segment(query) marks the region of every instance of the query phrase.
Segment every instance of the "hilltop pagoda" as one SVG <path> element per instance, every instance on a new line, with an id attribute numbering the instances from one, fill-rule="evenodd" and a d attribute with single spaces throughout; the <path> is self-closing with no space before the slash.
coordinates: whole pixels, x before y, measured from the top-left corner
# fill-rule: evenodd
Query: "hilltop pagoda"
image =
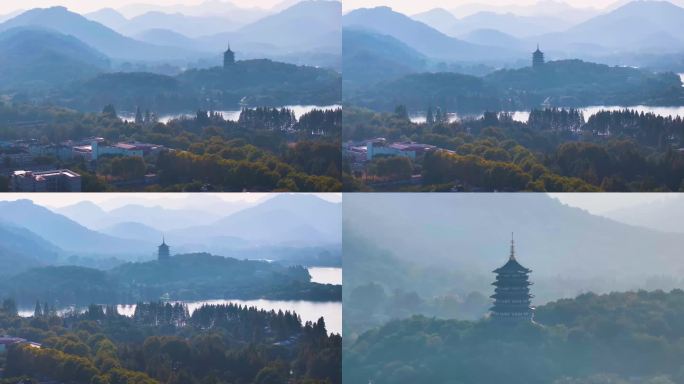
<path id="1" fill-rule="evenodd" d="M 544 65 L 545 61 L 544 57 L 544 53 L 539 49 L 539 45 L 537 43 L 537 49 L 533 53 L 533 57 L 532 64 L 533 68 L 538 68 Z"/>
<path id="2" fill-rule="evenodd" d="M 223 68 L 227 68 L 235 64 L 235 53 L 231 50 L 230 45 L 229 45 L 227 50 L 224 52 L 223 61 Z"/>
<path id="3" fill-rule="evenodd" d="M 158 260 L 161 261 L 165 261 L 169 259 L 170 259 L 170 247 L 165 243 L 165 239 L 163 237 L 163 242 L 158 247 Z"/>
<path id="4" fill-rule="evenodd" d="M 531 296 L 529 286 L 533 284 L 529 280 L 529 274 L 531 270 L 524 267 L 516 260 L 515 253 L 515 245 L 512 235 L 509 260 L 505 265 L 493 271 L 496 275 L 496 281 L 491 284 L 495 286 L 495 293 L 490 297 L 494 299 L 494 306 L 490 309 L 493 320 L 509 321 L 531 321 L 533 316 L 533 307 L 531 307 Z"/>

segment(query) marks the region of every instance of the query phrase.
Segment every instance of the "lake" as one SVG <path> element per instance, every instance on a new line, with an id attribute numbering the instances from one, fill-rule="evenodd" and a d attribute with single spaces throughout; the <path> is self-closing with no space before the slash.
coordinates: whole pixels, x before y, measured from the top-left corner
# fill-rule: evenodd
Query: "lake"
<path id="1" fill-rule="evenodd" d="M 309 267 L 308 270 L 312 278 L 311 281 L 316 283 L 325 284 L 342 285 L 342 268 L 324 267 Z"/>
<path id="2" fill-rule="evenodd" d="M 664 107 L 638 105 L 634 106 L 593 106 L 578 108 L 584 115 L 585 121 L 589 120 L 589 117 L 601 111 L 615 111 L 627 109 L 631 110 L 635 110 L 640 113 L 653 113 L 660 116 L 667 117 L 679 117 L 684 118 L 684 106 Z M 517 121 L 527 122 L 529 115 L 529 111 L 514 111 L 513 114 L 513 119 Z"/>
<path id="3" fill-rule="evenodd" d="M 251 306 L 265 310 L 287 310 L 296 312 L 301 318 L 303 322 L 310 321 L 316 321 L 321 317 L 325 318 L 326 325 L 329 332 L 342 334 L 342 302 L 336 302 L 287 301 L 283 300 L 268 300 L 264 299 L 250 300 L 239 300 L 217 299 L 215 300 L 185 301 L 191 314 L 198 308 L 206 304 L 212 305 L 233 303 L 245 306 Z M 117 311 L 121 314 L 129 317 L 134 315 L 136 304 L 118 304 Z M 19 316 L 26 317 L 33 317 L 34 309 L 19 309 Z M 75 309 L 74 306 L 57 311 L 60 315 Z M 86 308 L 78 308 L 79 311 L 84 311 Z"/>
<path id="4" fill-rule="evenodd" d="M 612 111 L 628 109 L 646 113 L 653 113 L 665 117 L 679 117 L 684 118 L 684 106 L 665 107 L 638 105 L 633 106 L 590 106 L 577 109 L 584 113 L 585 122 L 591 116 L 601 111 Z M 452 122 L 468 118 L 481 118 L 484 114 L 469 114 L 459 115 L 455 113 L 448 113 L 449 121 Z M 512 116 L 515 121 L 523 122 L 527 122 L 530 111 L 512 111 Z M 409 117 L 413 123 L 426 123 L 426 113 L 412 113 Z M 684 77 L 684 73 L 679 75 Z"/>
<path id="5" fill-rule="evenodd" d="M 341 105 L 329 105 L 325 106 L 307 105 L 288 105 L 277 108 L 287 108 L 292 110 L 298 120 L 303 115 L 315 109 L 334 109 L 341 108 Z M 187 113 L 165 114 L 158 117 L 159 122 L 164 123 L 168 123 L 170 120 L 185 117 L 191 118 L 197 115 L 194 113 Z M 242 110 L 225 110 L 221 111 L 214 111 L 221 114 L 225 120 L 238 121 L 241 111 Z M 135 113 L 124 113 L 126 112 L 120 114 L 121 119 L 128 122 L 134 121 L 135 117 Z"/>
<path id="6" fill-rule="evenodd" d="M 260 309 L 267 310 L 287 310 L 296 312 L 301 318 L 303 322 L 310 321 L 316 321 L 321 317 L 325 318 L 326 325 L 329 332 L 342 334 L 342 302 L 336 302 L 286 301 L 284 300 L 265 300 L 267 299 L 248 300 L 216 299 L 216 300 L 186 301 L 190 313 L 205 304 L 214 304 L 212 305 L 233 303 L 245 306 L 253 306 Z M 342 284 L 342 268 L 322 267 L 311 267 L 307 269 L 312 277 L 313 282 L 324 284 L 334 284 L 338 285 Z M 121 304 L 117 306 L 117 311 L 121 314 L 129 317 L 133 315 L 135 310 L 136 304 Z M 19 315 L 23 317 L 29 317 L 33 316 L 34 308 L 19 309 Z M 75 310 L 71 307 L 57 311 L 62 314 L 68 311 Z M 81 311 L 86 308 L 77 308 Z"/>
<path id="7" fill-rule="evenodd" d="M 223 305 L 231 303 L 266 310 L 273 310 L 294 311 L 300 316 L 303 322 L 310 321 L 317 321 L 321 316 L 325 319 L 327 330 L 332 333 L 342 333 L 342 302 L 322 302 L 300 301 L 268 300 L 264 299 L 252 300 L 238 300 L 219 299 L 215 300 L 189 301 L 185 302 L 191 315 L 195 310 L 206 304 L 213 305 Z M 121 314 L 129 317 L 134 314 L 136 305 L 134 304 L 117 305 L 117 311 Z"/>

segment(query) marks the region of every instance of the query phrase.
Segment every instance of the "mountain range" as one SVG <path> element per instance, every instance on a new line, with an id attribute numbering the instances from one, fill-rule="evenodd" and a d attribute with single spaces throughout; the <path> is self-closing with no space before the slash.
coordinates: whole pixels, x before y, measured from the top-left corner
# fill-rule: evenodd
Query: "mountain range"
<path id="1" fill-rule="evenodd" d="M 66 35 L 71 35 L 113 59 L 147 61 L 159 61 L 162 57 L 171 60 L 188 59 L 197 55 L 195 53 L 172 48 L 148 44 L 120 34 L 96 22 L 91 21 L 80 15 L 69 11 L 64 7 L 56 7 L 47 8 L 37 8 L 25 12 L 0 24 L 0 32 L 19 27 L 46 29 L 53 30 Z"/>
<path id="2" fill-rule="evenodd" d="M 604 213 L 602 215 L 614 220 L 632 225 L 648 228 L 659 231 L 673 233 L 684 233 L 684 226 L 682 226 L 681 219 L 684 214 L 684 197 L 677 194 L 674 198 L 663 199 L 634 206 L 630 206 Z"/>
<path id="3" fill-rule="evenodd" d="M 437 60 L 448 61 L 490 61 L 501 62 L 519 57 L 517 53 L 505 48 L 494 50 L 489 47 L 470 43 L 447 35 L 421 22 L 415 20 L 403 14 L 394 11 L 388 7 L 377 7 L 372 9 L 364 8 L 355 10 L 344 15 L 342 19 L 343 27 L 369 31 L 390 36 L 406 44 L 420 53 Z"/>
<path id="4" fill-rule="evenodd" d="M 75 38 L 111 59 L 114 63 L 133 62 L 170 63 L 183 67 L 203 62 L 219 64 L 222 53 L 229 44 L 237 53 L 239 59 L 268 57 L 303 64 L 318 65 L 324 62 L 336 67 L 334 57 L 339 57 L 341 40 L 339 24 L 340 2 L 320 0 L 305 0 L 280 11 L 271 13 L 256 9 L 240 9 L 223 2 L 211 1 L 204 4 L 212 9 L 223 7 L 224 12 L 182 13 L 182 8 L 172 12 L 168 9 L 154 9 L 128 18 L 115 9 L 104 9 L 84 15 L 77 14 L 64 7 L 36 8 L 14 15 L 9 15 L 0 22 L 0 32 L 18 28 L 46 30 Z M 233 15 L 234 23 L 227 15 Z"/>
<path id="5" fill-rule="evenodd" d="M 615 65 L 653 65 L 653 55 L 660 57 L 675 54 L 681 55 L 684 50 L 684 8 L 667 1 L 636 0 L 623 2 L 605 10 L 571 9 L 564 3 L 549 1 L 537 3 L 538 11 L 533 13 L 530 9 L 505 12 L 495 7 L 483 7 L 475 12 L 462 12 L 437 8 L 410 17 L 386 7 L 356 9 L 343 16 L 344 29 L 364 30 L 392 37 L 425 56 L 431 62 L 472 62 L 484 64 L 492 64 L 496 67 L 516 67 L 529 65 L 530 55 L 538 43 L 549 59 L 576 58 Z M 674 59 L 668 57 L 667 61 L 674 70 L 681 71 Z M 345 47 L 345 51 L 356 52 L 354 48 Z"/>
<path id="6" fill-rule="evenodd" d="M 73 36 L 56 33 L 48 30 L 17 27 L 0 33 L 0 84 L 6 88 L 43 89 L 66 84 L 73 81 L 82 80 L 96 75 L 101 72 L 109 70 L 111 61 L 103 54 L 87 45 Z"/>
<path id="7" fill-rule="evenodd" d="M 19 271 L 35 266 L 64 262 L 75 256 L 90 259 L 116 258 L 120 260 L 152 259 L 163 236 L 175 252 L 212 252 L 258 258 L 270 252 L 287 258 L 298 248 L 302 254 L 314 254 L 316 249 L 333 249 L 341 243 L 341 208 L 339 203 L 332 203 L 312 195 L 279 195 L 262 201 L 234 213 L 212 214 L 198 208 L 170 209 L 159 206 L 147 207 L 133 204 L 106 211 L 93 203 L 85 202 L 52 210 L 27 200 L 0 201 L 0 264 L 5 274 Z"/>
<path id="8" fill-rule="evenodd" d="M 435 279 L 451 270 L 478 282 L 477 290 L 486 290 L 493 277 L 490 272 L 505 263 L 510 253 L 511 232 L 514 232 L 517 261 L 533 270 L 534 292 L 539 302 L 560 297 L 571 296 L 583 291 L 607 292 L 612 290 L 670 288 L 684 286 L 681 275 L 684 270 L 684 258 L 680 255 L 684 240 L 680 234 L 668 233 L 622 223 L 562 204 L 557 200 L 542 194 L 501 195 L 497 194 L 482 195 L 456 194 L 431 195 L 425 194 L 355 194 L 345 197 L 343 210 L 345 234 L 344 250 L 354 246 L 346 242 L 352 235 L 365 239 L 375 247 L 387 251 L 398 265 L 408 264 L 413 266 L 402 269 L 404 274 L 391 280 L 410 282 L 417 286 L 425 283 L 411 280 L 411 276 L 420 276 L 417 271 L 431 269 Z M 352 255 L 345 254 L 345 269 L 349 275 L 365 275 L 373 258 L 365 254 L 362 248 L 353 248 L 359 250 Z M 442 294 L 455 287 L 462 286 L 463 282 L 455 281 L 441 288 Z M 402 289 L 409 291 L 416 289 L 408 284 Z M 393 282 L 381 282 L 391 287 Z"/>

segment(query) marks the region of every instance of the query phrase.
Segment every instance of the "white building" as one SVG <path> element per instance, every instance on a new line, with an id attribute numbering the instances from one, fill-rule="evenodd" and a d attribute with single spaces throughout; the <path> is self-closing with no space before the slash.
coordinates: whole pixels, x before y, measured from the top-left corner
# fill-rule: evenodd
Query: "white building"
<path id="1" fill-rule="evenodd" d="M 10 179 L 10 189 L 14 192 L 80 192 L 82 188 L 81 176 L 77 173 L 67 169 L 60 169 L 58 170 L 53 170 L 37 172 L 20 170 L 14 171 Z"/>

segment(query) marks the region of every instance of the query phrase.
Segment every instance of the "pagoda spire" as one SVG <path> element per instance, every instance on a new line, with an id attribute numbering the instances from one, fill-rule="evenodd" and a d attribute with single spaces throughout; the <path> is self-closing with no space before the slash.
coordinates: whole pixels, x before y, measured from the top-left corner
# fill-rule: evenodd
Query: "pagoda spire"
<path id="1" fill-rule="evenodd" d="M 511 238 L 510 249 L 510 253 L 509 260 L 515 261 L 515 249 L 514 238 L 514 234 L 515 233 L 511 232 Z"/>

